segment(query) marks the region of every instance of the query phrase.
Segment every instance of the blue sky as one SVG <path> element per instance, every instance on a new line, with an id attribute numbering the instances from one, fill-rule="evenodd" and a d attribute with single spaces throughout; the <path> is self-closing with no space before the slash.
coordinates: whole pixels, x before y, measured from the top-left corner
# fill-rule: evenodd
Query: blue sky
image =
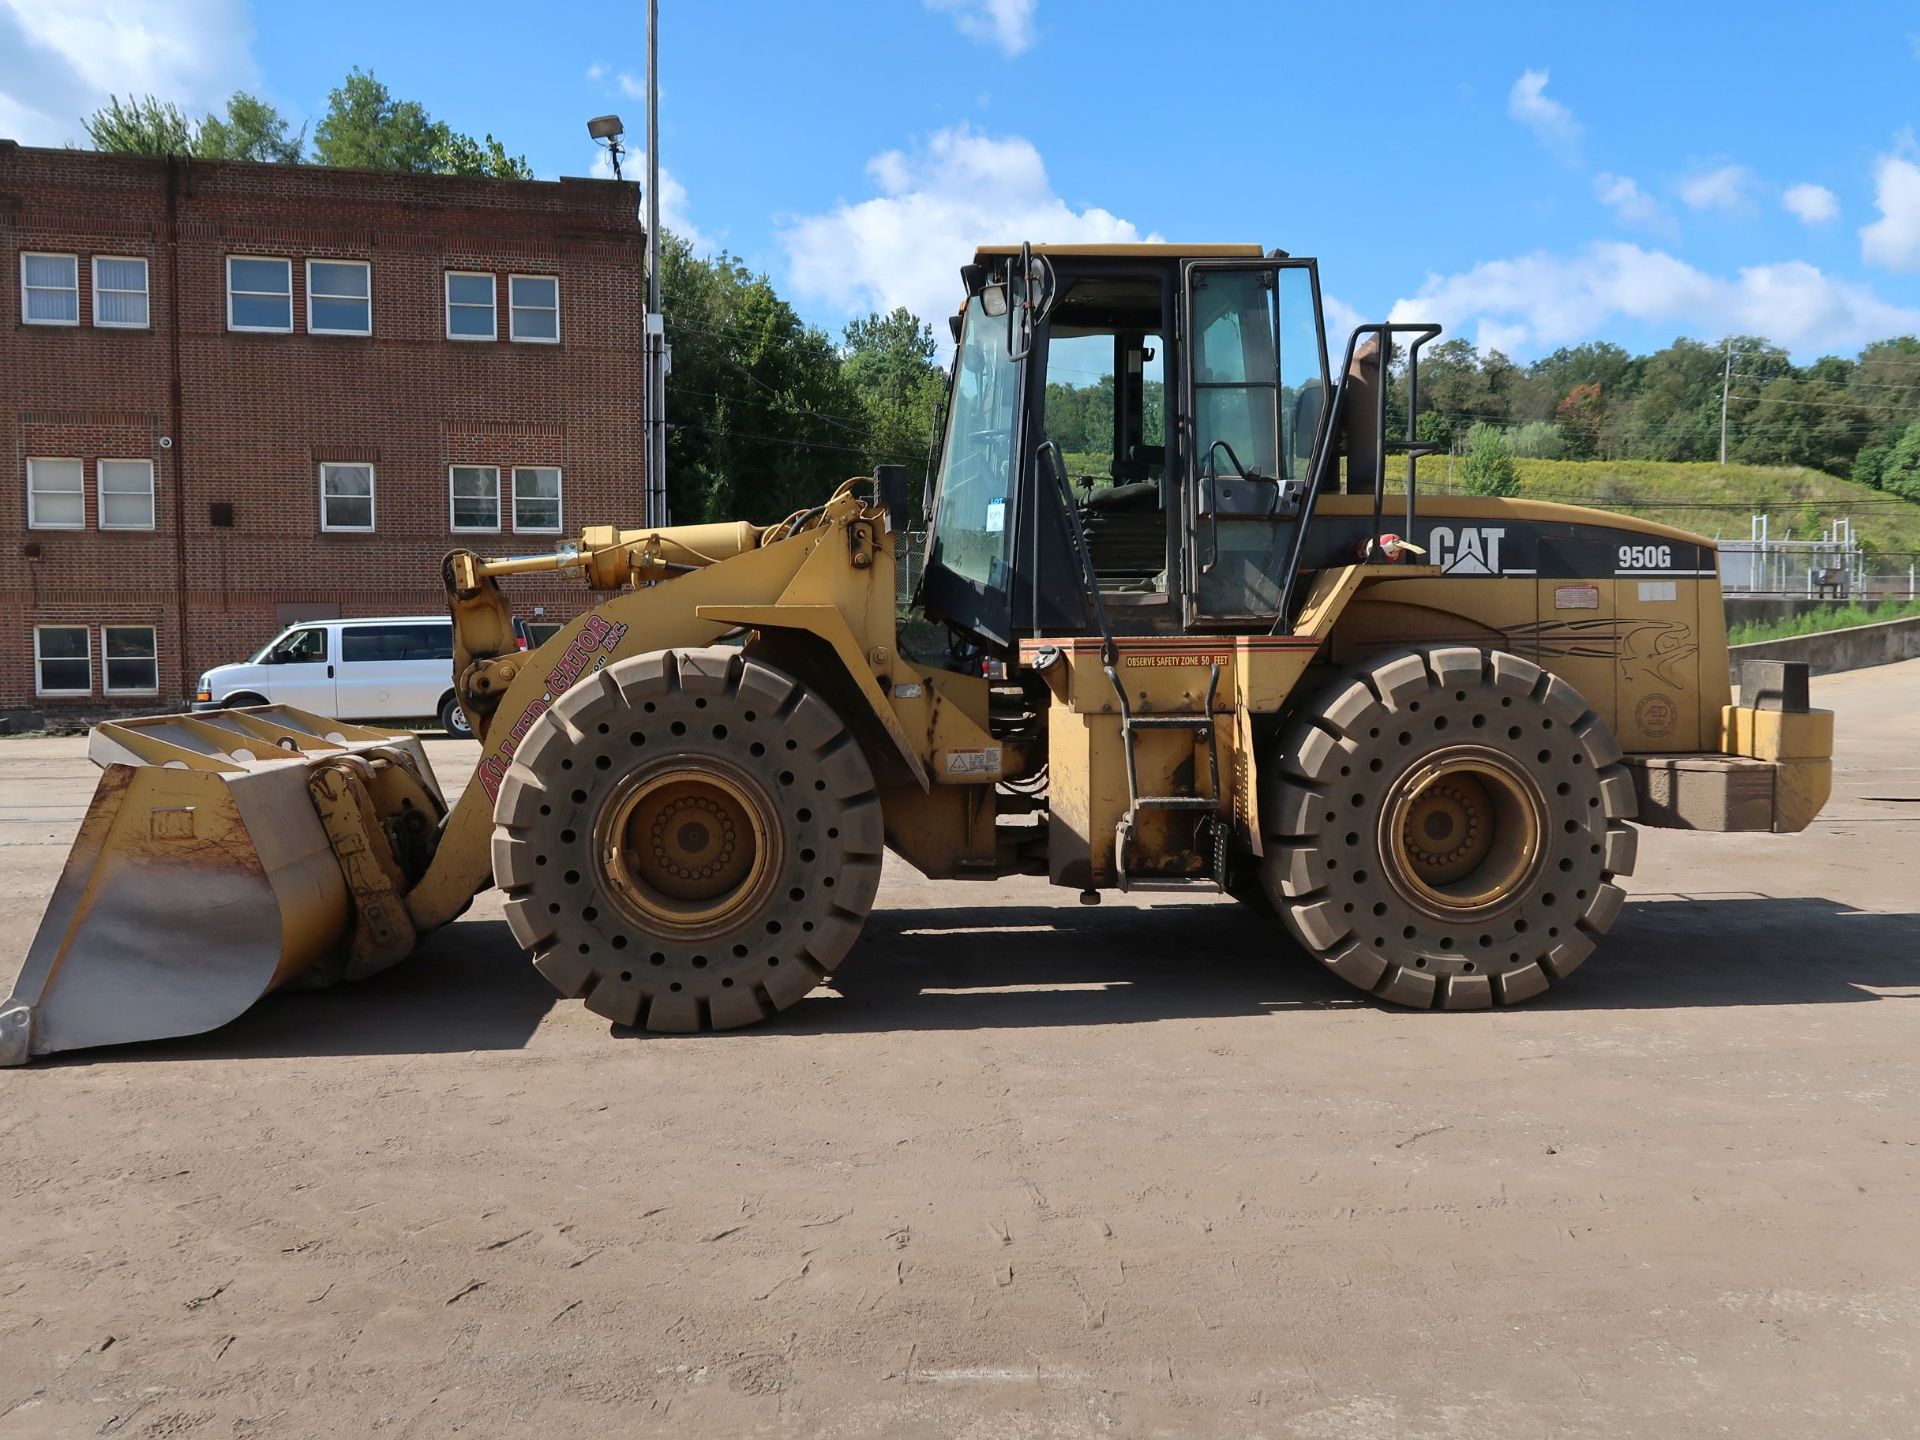
<path id="1" fill-rule="evenodd" d="M 1063 0 L 854 0 L 775 4 L 662 0 L 663 196 L 670 223 L 767 271 L 809 319 L 833 329 L 865 308 L 906 302 L 933 320 L 952 305 L 956 268 L 977 240 L 1246 239 L 1318 256 L 1336 316 L 1427 318 L 1523 359 L 1587 338 L 1652 349 L 1679 334 L 1767 333 L 1803 359 L 1920 327 L 1920 8 L 1912 4 L 1527 6 L 1454 4 L 1155 6 Z M 587 116 L 618 109 L 640 139 L 643 6 L 332 3 L 324 7 L 232 0 L 0 0 L 0 135 L 61 144 L 106 91 L 151 90 L 203 107 L 238 85 L 262 92 L 297 120 L 317 117 L 342 73 L 357 63 L 460 128 L 495 133 L 545 175 L 589 173 L 598 156 L 583 132 Z"/>

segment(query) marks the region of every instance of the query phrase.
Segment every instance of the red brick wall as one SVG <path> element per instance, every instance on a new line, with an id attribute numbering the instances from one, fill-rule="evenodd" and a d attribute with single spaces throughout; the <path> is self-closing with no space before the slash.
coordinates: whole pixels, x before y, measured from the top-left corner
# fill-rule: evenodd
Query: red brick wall
<path id="1" fill-rule="evenodd" d="M 177 162 L 0 145 L 0 707 L 57 714 L 171 708 L 187 699 L 199 670 L 246 657 L 275 632 L 281 605 L 338 606 L 341 614 L 443 613 L 439 559 L 454 547 L 504 554 L 550 550 L 559 536 L 511 531 L 511 467 L 561 466 L 564 533 L 592 524 L 638 525 L 643 515 L 642 361 L 643 245 L 634 185 L 608 181 L 503 182 L 212 162 Z M 233 333 L 226 328 L 226 257 L 283 256 L 292 262 L 294 334 Z M 306 334 L 305 259 L 348 258 L 372 262 L 372 337 Z M 96 696 L 84 700 L 35 697 L 32 626 L 52 622 L 94 626 Z M 159 629 L 160 698 L 131 704 L 101 694 L 99 625 L 154 623 Z M 26 459 L 77 455 L 89 462 L 86 531 L 27 529 Z M 147 533 L 98 529 L 94 461 L 146 457 L 155 463 L 156 529 Z M 81 325 L 69 328 L 22 324 L 21 251 L 79 255 Z M 150 328 L 136 331 L 93 327 L 89 258 L 109 254 L 148 258 Z M 361 461 L 375 466 L 376 531 L 368 535 L 321 532 L 318 462 Z M 443 274 L 452 269 L 496 274 L 499 341 L 446 340 Z M 501 468 L 502 534 L 455 534 L 450 527 L 448 466 L 477 463 Z M 514 343 L 507 339 L 509 273 L 559 276 L 561 344 Z M 519 613 L 567 619 L 593 601 L 577 584 L 510 581 Z M 210 525 L 210 505 L 231 505 L 233 528 Z"/>

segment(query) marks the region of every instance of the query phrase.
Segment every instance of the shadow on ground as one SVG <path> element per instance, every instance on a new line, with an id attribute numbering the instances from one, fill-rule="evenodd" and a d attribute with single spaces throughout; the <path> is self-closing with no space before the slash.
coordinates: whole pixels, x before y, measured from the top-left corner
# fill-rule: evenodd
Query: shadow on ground
<path id="1" fill-rule="evenodd" d="M 878 912 L 835 980 L 836 998 L 809 998 L 772 1023 L 790 1033 L 869 1032 L 1138 1023 L 1158 1020 L 1243 1016 L 1374 1003 L 1316 967 L 1265 919 L 1237 906 L 1214 903 L 1148 907 L 964 907 Z M 1825 899 L 1725 894 L 1639 897 L 1626 907 L 1613 933 L 1583 971 L 1529 1009 L 1619 1010 L 1872 1001 L 1884 990 L 1920 989 L 1920 914 L 1861 912 Z M 91 1053 L 69 1063 L 508 1050 L 522 1048 L 558 997 L 529 965 L 500 921 L 466 921 L 432 935 L 412 961 L 366 983 L 271 997 L 231 1024 L 206 1036 Z M 1456 1016 L 1435 1023 L 1474 1023 Z"/>

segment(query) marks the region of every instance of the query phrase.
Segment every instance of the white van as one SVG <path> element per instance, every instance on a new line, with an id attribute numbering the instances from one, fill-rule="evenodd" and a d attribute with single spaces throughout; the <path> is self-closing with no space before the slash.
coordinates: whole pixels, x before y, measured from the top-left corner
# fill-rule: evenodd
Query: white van
<path id="1" fill-rule="evenodd" d="M 452 684 L 452 631 L 450 618 L 443 615 L 311 620 L 292 625 L 245 663 L 215 667 L 200 677 L 193 708 L 198 711 L 263 704 L 287 704 L 330 717 L 354 721 L 413 720 L 435 715 L 448 734 L 467 739 L 472 733 L 454 698 Z"/>

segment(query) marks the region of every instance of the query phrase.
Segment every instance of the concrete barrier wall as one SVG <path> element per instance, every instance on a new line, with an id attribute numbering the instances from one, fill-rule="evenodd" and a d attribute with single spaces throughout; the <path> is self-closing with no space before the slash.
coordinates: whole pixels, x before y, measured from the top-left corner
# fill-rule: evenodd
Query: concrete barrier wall
<path id="1" fill-rule="evenodd" d="M 1788 660 L 1809 662 L 1811 673 L 1817 675 L 1893 663 L 1920 657 L 1920 617 L 1912 617 L 1834 630 L 1807 635 L 1729 647 L 1732 681 L 1737 685 L 1742 660 Z"/>

